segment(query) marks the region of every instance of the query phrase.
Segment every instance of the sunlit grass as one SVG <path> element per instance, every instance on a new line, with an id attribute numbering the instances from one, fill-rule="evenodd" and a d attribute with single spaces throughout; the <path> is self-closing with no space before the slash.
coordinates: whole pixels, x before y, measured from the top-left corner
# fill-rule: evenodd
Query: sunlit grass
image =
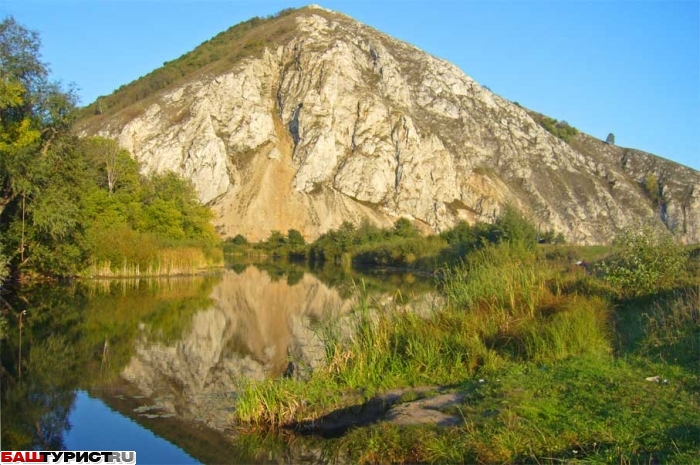
<path id="1" fill-rule="evenodd" d="M 94 262 L 84 271 L 83 276 L 104 278 L 109 277 L 122 277 L 165 276 L 190 275 L 199 273 L 213 266 L 222 265 L 221 257 L 209 257 L 202 248 L 192 247 L 180 247 L 159 249 L 154 251 L 150 260 L 144 265 L 138 262 L 135 263 L 125 257 L 120 265 L 114 264 L 109 260 Z"/>
<path id="2" fill-rule="evenodd" d="M 463 389 L 469 394 L 459 408 L 465 424 L 454 428 L 420 427 L 407 428 L 389 424 L 380 424 L 351 431 L 340 440 L 358 463 L 414 462 L 471 463 L 698 463 L 698 402 L 678 370 L 669 372 L 675 384 L 666 385 L 645 381 L 646 370 L 661 367 L 657 365 L 650 367 L 636 358 L 628 361 L 605 357 L 574 357 L 551 364 L 526 363 L 512 364 L 487 376 L 484 383 L 466 382 Z"/>
<path id="3" fill-rule="evenodd" d="M 700 294 L 697 285 L 622 302 L 610 286 L 583 268 L 552 266 L 552 261 L 534 251 L 506 245 L 489 246 L 467 257 L 463 263 L 445 272 L 443 288 L 448 303 L 425 314 L 381 308 L 365 292 L 351 315 L 333 319 L 321 332 L 326 345 L 326 364 L 304 380 L 271 380 L 249 384 L 241 391 L 235 421 L 264 427 L 289 425 L 315 419 L 344 406 L 360 403 L 390 388 L 432 385 L 450 386 L 465 396 L 462 404 L 451 409 L 464 420 L 461 426 L 449 428 L 430 426 L 404 427 L 383 423 L 351 430 L 334 443 L 359 463 L 428 462 L 456 463 L 700 463 L 700 441 L 697 367 L 700 362 Z M 681 276 L 681 282 L 697 282 L 697 277 Z"/>
<path id="4" fill-rule="evenodd" d="M 553 294 L 546 282 L 547 272 L 543 269 L 532 269 L 533 264 L 514 267 L 498 253 L 512 253 L 507 248 L 501 247 L 472 258 L 473 263 L 447 275 L 445 287 L 450 303 L 425 316 L 402 310 L 382 311 L 364 293 L 353 313 L 328 326 L 323 334 L 326 346 L 326 365 L 312 374 L 311 380 L 302 384 L 309 389 L 299 388 L 297 380 L 271 381 L 246 386 L 240 397 L 239 420 L 259 424 L 267 423 L 276 425 L 311 414 L 305 406 L 317 402 L 307 395 L 315 390 L 346 390 L 361 391 L 366 397 L 387 388 L 431 384 L 450 384 L 462 382 L 480 372 L 497 370 L 516 360 L 555 360 L 582 354 L 606 354 L 610 352 L 607 303 L 600 299 L 572 296 L 564 297 Z M 535 259 L 524 254 L 523 259 Z M 304 391 L 308 397 L 298 397 Z"/>

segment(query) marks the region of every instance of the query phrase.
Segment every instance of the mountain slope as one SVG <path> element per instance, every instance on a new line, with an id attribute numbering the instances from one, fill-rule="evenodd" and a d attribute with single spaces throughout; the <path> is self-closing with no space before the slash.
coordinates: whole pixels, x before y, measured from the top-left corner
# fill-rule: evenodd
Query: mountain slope
<path id="1" fill-rule="evenodd" d="M 621 228 L 651 218 L 677 232 L 685 242 L 700 242 L 700 172 L 645 153 L 608 145 L 583 134 L 576 135 L 566 143 L 545 130 L 526 110 L 488 91 L 452 65 L 363 25 L 346 16 L 316 7 L 305 7 L 243 28 L 235 27 L 197 49 L 151 74 L 155 76 L 174 75 L 177 61 L 181 76 L 154 86 L 162 89 L 138 98 L 149 75 L 104 99 L 106 110 L 97 101 L 87 111 L 102 113 L 83 120 L 78 131 L 115 138 L 151 171 L 173 170 L 193 180 L 201 200 L 214 206 L 217 228 L 223 236 L 242 234 L 253 240 L 267 237 L 270 231 L 297 228 L 311 239 L 346 220 L 357 222 L 365 219 L 388 226 L 401 216 L 411 218 L 426 230 L 439 231 L 459 221 L 491 221 L 506 202 L 516 205 L 543 229 L 555 228 L 575 243 L 605 243 Z M 650 175 L 658 182 L 658 193 L 644 190 Z M 202 66 L 182 67 L 196 55 Z"/>

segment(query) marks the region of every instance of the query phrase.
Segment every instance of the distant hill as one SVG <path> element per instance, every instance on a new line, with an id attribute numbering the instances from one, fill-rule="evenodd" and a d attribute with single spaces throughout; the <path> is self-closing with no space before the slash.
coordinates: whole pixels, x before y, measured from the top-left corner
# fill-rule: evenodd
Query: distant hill
<path id="1" fill-rule="evenodd" d="M 242 234 L 252 240 L 266 238 L 272 230 L 298 229 L 311 239 L 347 220 L 357 223 L 365 219 L 385 226 L 404 216 L 426 231 L 440 231 L 460 221 L 492 221 L 507 202 L 516 206 L 544 230 L 554 228 L 575 243 L 607 243 L 621 228 L 649 220 L 674 231 L 686 242 L 700 243 L 700 172 L 638 150 L 616 147 L 495 95 L 453 65 L 336 12 L 311 6 L 238 24 L 177 59 L 84 108 L 78 132 L 115 138 L 151 171 L 172 170 L 192 180 L 202 201 L 214 207 L 218 231 L 224 238 Z"/>

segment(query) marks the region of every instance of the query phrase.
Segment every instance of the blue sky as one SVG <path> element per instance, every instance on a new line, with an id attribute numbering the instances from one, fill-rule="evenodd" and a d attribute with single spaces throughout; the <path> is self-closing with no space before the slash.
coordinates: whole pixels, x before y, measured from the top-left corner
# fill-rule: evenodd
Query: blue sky
<path id="1" fill-rule="evenodd" d="M 322 6 L 343 12 L 367 24 L 456 64 L 466 73 L 501 96 L 566 122 L 602 140 L 613 131 L 618 145 L 645 150 L 700 170 L 700 1 L 515 0 L 447 1 L 317 0 Z M 18 22 L 41 34 L 44 60 L 50 64 L 54 78 L 78 86 L 83 105 L 175 58 L 227 28 L 250 17 L 273 14 L 283 8 L 301 6 L 309 2 L 261 0 L 0 0 L 0 16 L 13 15 Z"/>

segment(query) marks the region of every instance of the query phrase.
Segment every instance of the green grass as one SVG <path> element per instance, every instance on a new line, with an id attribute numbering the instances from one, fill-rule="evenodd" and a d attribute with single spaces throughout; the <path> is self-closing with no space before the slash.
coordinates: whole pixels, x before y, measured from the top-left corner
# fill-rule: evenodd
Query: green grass
<path id="1" fill-rule="evenodd" d="M 667 298 L 653 301 L 648 310 L 640 315 L 644 329 L 642 337 L 638 342 L 638 352 L 653 360 L 665 363 L 679 364 L 683 366 L 700 367 L 700 302 L 700 285 L 699 287 L 673 292 Z"/>
<path id="2" fill-rule="evenodd" d="M 456 428 L 405 428 L 384 424 L 353 430 L 341 440 L 359 463 L 379 463 L 403 461 L 457 463 L 698 463 L 698 398 L 688 387 L 688 374 L 678 370 L 668 370 L 666 366 L 649 365 L 638 359 L 622 360 L 606 357 L 571 357 L 547 366 L 533 363 L 512 364 L 485 377 L 485 383 L 465 382 L 463 390 L 470 393 L 459 409 L 464 419 L 464 425 Z M 668 372 L 669 385 L 644 381 L 653 368 Z"/>
<path id="3" fill-rule="evenodd" d="M 446 270 L 445 291 L 452 304 L 464 308 L 483 307 L 489 312 L 501 315 L 504 322 L 511 316 L 525 316 L 534 317 L 535 310 L 547 291 L 546 284 L 550 272 L 539 263 L 533 251 L 504 243 L 475 251 L 470 260 L 454 268 Z"/>
<path id="4" fill-rule="evenodd" d="M 571 354 L 588 353 L 609 353 L 610 347 L 605 338 L 607 331 L 607 309 L 603 301 L 581 297 L 566 298 L 554 295 L 546 284 L 544 270 L 519 272 L 510 262 L 510 249 L 504 245 L 491 248 L 477 254 L 470 265 L 460 267 L 447 277 L 445 286 L 449 304 L 426 316 L 404 311 L 380 312 L 365 294 L 353 314 L 327 327 L 324 333 L 327 352 L 327 366 L 316 372 L 305 385 L 311 393 L 318 385 L 320 392 L 329 389 L 362 391 L 367 397 L 386 388 L 438 383 L 449 384 L 460 382 L 482 370 L 499 368 L 511 360 L 561 358 Z M 296 382 L 285 380 L 281 382 L 272 381 L 246 388 L 241 395 L 241 402 L 257 405 L 258 410 L 248 409 L 241 420 L 275 424 L 293 420 L 297 412 L 301 415 L 313 415 L 302 406 L 316 403 L 317 399 L 295 400 L 284 406 L 270 400 L 281 396 L 278 390 L 284 388 L 291 398 L 293 392 L 305 392 Z M 534 252 L 520 252 L 524 260 L 534 260 Z M 592 344 L 585 344 L 584 335 L 591 335 Z M 501 298 L 488 298 L 497 292 L 505 293 Z M 550 353 L 551 346 L 556 346 L 556 352 Z M 466 283 L 477 283 L 468 288 Z"/>
<path id="5" fill-rule="evenodd" d="M 450 410 L 463 418 L 462 426 L 446 428 L 430 426 L 404 427 L 383 423 L 353 429 L 332 442 L 331 448 L 359 463 L 415 462 L 480 463 L 700 463 L 700 417 L 698 369 L 700 365 L 700 287 L 696 276 L 678 276 L 679 288 L 624 301 L 603 279 L 562 265 L 562 259 L 530 249 L 500 243 L 468 255 L 462 264 L 447 271 L 442 289 L 448 302 L 425 316 L 398 310 L 384 312 L 366 296 L 360 300 L 354 313 L 324 327 L 327 356 L 326 366 L 313 372 L 307 380 L 271 380 L 249 384 L 240 392 L 238 409 L 232 421 L 267 428 L 312 421 L 341 408 L 361 403 L 391 388 L 436 385 L 447 386 L 464 394 L 464 402 Z M 598 257 L 608 251 L 588 251 Z M 645 380 L 658 375 L 660 382 Z"/>

